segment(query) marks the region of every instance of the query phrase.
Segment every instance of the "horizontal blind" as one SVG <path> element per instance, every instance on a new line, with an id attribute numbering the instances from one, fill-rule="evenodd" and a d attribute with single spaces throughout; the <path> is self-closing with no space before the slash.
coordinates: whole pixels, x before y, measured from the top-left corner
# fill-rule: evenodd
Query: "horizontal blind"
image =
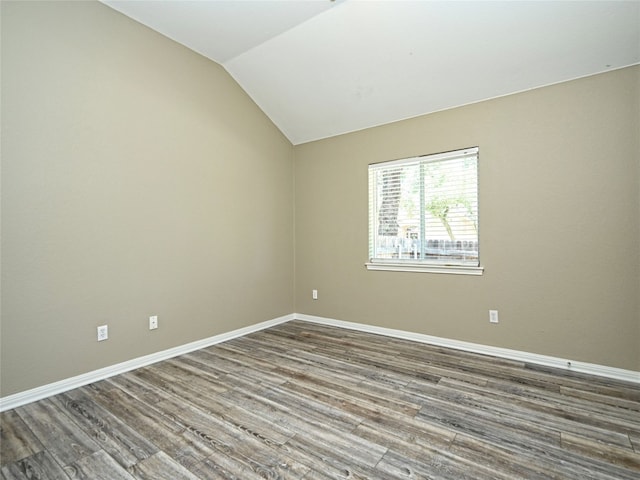
<path id="1" fill-rule="evenodd" d="M 478 180 L 477 175 L 478 147 L 369 165 L 369 216 L 370 262 L 403 262 L 475 266 L 479 265 L 478 252 Z"/>

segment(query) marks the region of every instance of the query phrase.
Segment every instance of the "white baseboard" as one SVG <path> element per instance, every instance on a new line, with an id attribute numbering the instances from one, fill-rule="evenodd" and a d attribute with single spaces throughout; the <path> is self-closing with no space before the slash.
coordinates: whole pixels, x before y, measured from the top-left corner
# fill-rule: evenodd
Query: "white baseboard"
<path id="1" fill-rule="evenodd" d="M 11 409 L 76 388 L 164 360 L 226 341 L 277 325 L 295 319 L 294 313 L 284 316 L 193 342 L 137 358 L 93 371 L 15 394 L 0 398 L 0 412 Z"/>
<path id="2" fill-rule="evenodd" d="M 520 361 L 636 383 L 640 383 L 640 372 L 554 357 L 432 336 L 416 333 L 304 314 L 294 313 L 235 330 L 141 357 L 15 394 L 0 398 L 0 412 L 8 410 L 54 395 L 164 360 L 252 333 L 293 320 L 299 320 L 414 341 L 423 343 Z"/>
<path id="3" fill-rule="evenodd" d="M 322 317 L 296 313 L 294 319 L 332 326 L 393 337 L 470 352 L 494 356 L 524 362 L 557 368 L 640 384 L 640 372 L 567 359 L 496 347 L 466 342 L 422 334 L 351 322 Z"/>

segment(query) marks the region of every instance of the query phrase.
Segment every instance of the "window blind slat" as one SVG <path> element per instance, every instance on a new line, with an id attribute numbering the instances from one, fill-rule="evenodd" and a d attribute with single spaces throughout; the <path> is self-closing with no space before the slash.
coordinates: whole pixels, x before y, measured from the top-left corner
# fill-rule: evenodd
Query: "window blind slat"
<path id="1" fill-rule="evenodd" d="M 370 261 L 410 260 L 428 264 L 479 265 L 478 244 L 478 210 L 477 179 L 478 147 L 369 165 L 369 215 Z"/>

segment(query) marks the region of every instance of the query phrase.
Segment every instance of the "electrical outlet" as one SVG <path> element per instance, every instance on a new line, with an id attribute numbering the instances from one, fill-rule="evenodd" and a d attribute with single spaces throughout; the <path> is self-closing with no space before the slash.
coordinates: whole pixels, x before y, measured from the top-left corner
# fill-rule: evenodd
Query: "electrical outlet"
<path id="1" fill-rule="evenodd" d="M 108 327 L 107 325 L 97 326 L 97 340 L 99 341 L 103 341 L 108 339 Z"/>
<path id="2" fill-rule="evenodd" d="M 158 316 L 156 315 L 149 317 L 149 328 L 150 330 L 157 329 L 158 327 Z"/>
<path id="3" fill-rule="evenodd" d="M 489 310 L 489 319 L 490 323 L 499 323 L 498 312 L 497 310 Z"/>
<path id="4" fill-rule="evenodd" d="M 317 300 L 318 298 L 318 290 L 314 289 L 312 291 L 312 299 Z"/>

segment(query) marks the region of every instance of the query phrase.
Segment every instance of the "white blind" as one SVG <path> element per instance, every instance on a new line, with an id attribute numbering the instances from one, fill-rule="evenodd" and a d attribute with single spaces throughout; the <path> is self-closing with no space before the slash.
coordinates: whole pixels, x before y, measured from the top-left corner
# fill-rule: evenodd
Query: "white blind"
<path id="1" fill-rule="evenodd" d="M 369 238 L 370 262 L 400 262 L 451 265 L 478 266 L 478 147 L 369 165 Z"/>

